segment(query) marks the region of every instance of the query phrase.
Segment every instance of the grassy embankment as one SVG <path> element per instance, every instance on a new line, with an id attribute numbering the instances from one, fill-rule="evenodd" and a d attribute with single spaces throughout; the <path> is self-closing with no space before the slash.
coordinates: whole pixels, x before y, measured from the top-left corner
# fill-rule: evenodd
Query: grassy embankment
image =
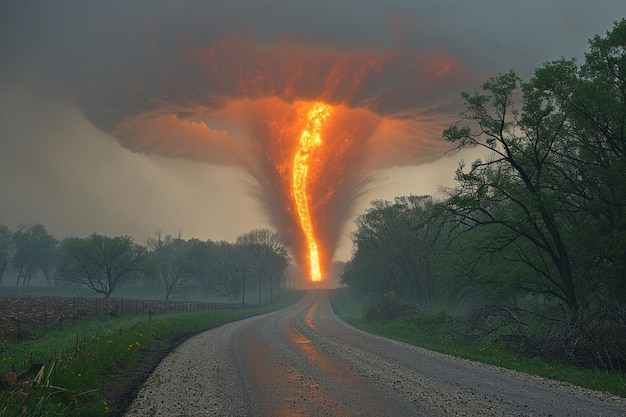
<path id="1" fill-rule="evenodd" d="M 192 335 L 218 326 L 227 322 L 280 309 L 292 303 L 302 296 L 303 292 L 293 292 L 276 303 L 258 308 L 175 314 L 156 316 L 151 319 L 132 317 L 99 317 L 68 327 L 61 331 L 40 332 L 37 339 L 18 342 L 0 341 L 0 417 L 25 416 L 115 416 L 120 414 L 120 408 L 127 406 L 142 383 L 162 358 L 179 343 Z M 30 368 L 33 373 L 19 376 Z"/>
<path id="2" fill-rule="evenodd" d="M 345 289 L 331 291 L 331 303 L 336 314 L 342 319 L 354 326 L 367 332 L 422 347 L 427 349 L 497 366 L 574 384 L 583 387 L 610 393 L 626 398 L 626 376 L 598 370 L 581 369 L 557 363 L 552 363 L 534 358 L 526 358 L 495 348 L 475 344 L 461 343 L 455 339 L 452 332 L 446 332 L 447 321 L 443 310 L 431 312 L 419 313 L 407 320 L 395 320 L 384 323 L 368 321 L 362 318 L 363 301 Z"/>

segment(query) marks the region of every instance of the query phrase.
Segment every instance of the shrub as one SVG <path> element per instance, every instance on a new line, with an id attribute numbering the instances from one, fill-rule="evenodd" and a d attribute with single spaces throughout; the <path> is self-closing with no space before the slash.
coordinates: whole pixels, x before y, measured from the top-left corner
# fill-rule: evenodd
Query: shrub
<path id="1" fill-rule="evenodd" d="M 416 311 L 416 308 L 411 304 L 402 300 L 392 291 L 373 298 L 367 297 L 364 302 L 362 313 L 364 320 L 384 322 L 400 318 L 408 317 Z"/>

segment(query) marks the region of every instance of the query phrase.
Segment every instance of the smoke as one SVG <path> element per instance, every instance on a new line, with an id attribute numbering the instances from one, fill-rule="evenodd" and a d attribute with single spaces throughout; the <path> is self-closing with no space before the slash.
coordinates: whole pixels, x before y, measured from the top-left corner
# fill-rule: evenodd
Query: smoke
<path id="1" fill-rule="evenodd" d="M 322 101 L 336 108 L 324 132 L 324 147 L 314 155 L 308 181 L 312 219 L 320 248 L 323 269 L 327 270 L 345 223 L 352 214 L 353 204 L 370 183 L 369 170 L 397 164 L 420 164 L 441 157 L 446 148 L 439 135 L 444 125 L 422 108 L 448 89 L 457 89 L 469 80 L 469 72 L 460 64 L 441 53 L 424 56 L 414 55 L 405 50 L 359 52 L 310 49 L 289 44 L 267 47 L 230 37 L 203 48 L 191 46 L 183 39 L 167 60 L 158 53 L 154 63 L 157 75 L 148 91 L 139 84 L 107 87 L 109 97 L 114 97 L 108 106 L 82 105 L 91 121 L 132 151 L 190 159 L 215 164 L 243 164 L 258 182 L 258 188 L 254 193 L 262 203 L 275 226 L 292 244 L 294 254 L 302 266 L 305 245 L 292 195 L 290 166 L 302 128 L 301 102 Z M 121 107 L 116 102 L 134 104 Z"/>
<path id="2" fill-rule="evenodd" d="M 355 202 L 373 183 L 372 170 L 428 163 L 440 158 L 447 149 L 440 132 L 458 117 L 456 97 L 505 63 L 536 50 L 528 46 L 506 53 L 497 42 L 512 43 L 513 30 L 499 31 L 497 37 L 486 35 L 486 25 L 468 28 L 464 21 L 480 14 L 481 7 L 403 2 L 348 1 L 322 1 L 306 3 L 234 0 L 227 2 L 178 1 L 174 2 L 66 2 L 62 5 L 48 3 L 8 2 L 0 7 L 0 49 L 2 55 L 0 87 L 20 82 L 40 94 L 77 106 L 92 124 L 131 151 L 224 166 L 243 166 L 255 180 L 248 191 L 258 198 L 277 229 L 289 238 L 295 256 L 303 264 L 304 245 L 289 186 L 288 168 L 302 127 L 300 110 L 308 103 L 321 100 L 335 107 L 323 131 L 324 147 L 314 155 L 314 168 L 309 175 L 310 203 L 326 269 L 347 220 L 351 217 Z M 473 61 L 476 44 L 493 52 Z M 495 18 L 494 26 L 506 25 Z"/>

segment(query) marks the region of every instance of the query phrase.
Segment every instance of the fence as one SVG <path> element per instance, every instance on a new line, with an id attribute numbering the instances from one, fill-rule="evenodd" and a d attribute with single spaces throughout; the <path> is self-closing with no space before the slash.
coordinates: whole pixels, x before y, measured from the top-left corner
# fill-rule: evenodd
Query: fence
<path id="1" fill-rule="evenodd" d="M 53 329 L 62 329 L 64 325 L 97 317 L 112 317 L 124 315 L 132 315 L 137 316 L 148 315 L 151 319 L 152 315 L 206 311 L 221 309 L 233 309 L 240 308 L 241 304 L 223 304 L 192 301 L 173 301 L 112 298 L 107 299 L 97 298 L 54 297 L 40 296 L 10 296 L 0 296 L 0 339 L 20 341 L 36 337 L 28 330 L 43 329 L 44 333 Z"/>

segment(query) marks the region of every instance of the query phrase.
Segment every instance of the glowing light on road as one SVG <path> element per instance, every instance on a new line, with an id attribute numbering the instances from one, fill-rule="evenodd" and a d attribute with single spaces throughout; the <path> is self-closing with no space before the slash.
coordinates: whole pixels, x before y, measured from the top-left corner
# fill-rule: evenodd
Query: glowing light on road
<path id="1" fill-rule="evenodd" d="M 322 281 L 320 265 L 319 252 L 309 210 L 309 199 L 307 191 L 307 178 L 311 155 L 315 148 L 322 145 L 322 139 L 320 133 L 325 122 L 330 115 L 332 110 L 331 106 L 322 102 L 315 102 L 307 116 L 308 120 L 305 128 L 300 137 L 299 144 L 294 157 L 293 168 L 292 189 L 301 226 L 306 239 L 311 277 L 311 281 Z"/>

